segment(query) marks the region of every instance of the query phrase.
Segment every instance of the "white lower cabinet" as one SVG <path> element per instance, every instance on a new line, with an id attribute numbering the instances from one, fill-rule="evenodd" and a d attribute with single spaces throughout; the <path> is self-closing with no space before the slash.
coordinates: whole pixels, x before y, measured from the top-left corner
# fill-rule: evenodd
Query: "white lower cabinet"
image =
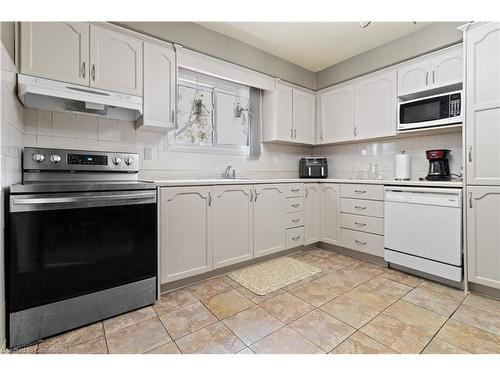
<path id="1" fill-rule="evenodd" d="M 248 260 L 253 258 L 253 219 L 252 186 L 248 185 L 234 185 L 232 186 L 215 186 L 213 189 L 213 240 L 214 244 L 213 251 L 213 268 L 215 269 Z"/>
<path id="2" fill-rule="evenodd" d="M 490 287 L 500 289 L 500 187 L 474 186 L 469 186 L 467 189 L 468 198 L 467 211 L 467 240 L 468 262 L 468 278 L 471 282 Z"/>
<path id="3" fill-rule="evenodd" d="M 258 185 L 254 187 L 255 195 L 253 207 L 254 221 L 254 257 L 258 257 L 274 253 L 286 249 L 285 202 L 285 186 L 277 184 L 267 184 L 265 185 Z"/>
<path id="4" fill-rule="evenodd" d="M 309 184 L 305 184 L 304 193 L 304 233 L 305 245 L 312 244 L 321 241 L 320 213 L 321 193 L 321 185 L 318 183 L 311 183 Z"/>
<path id="5" fill-rule="evenodd" d="M 321 195 L 320 212 L 321 241 L 331 244 L 340 244 L 340 187 L 338 184 L 322 183 L 320 186 Z"/>
<path id="6" fill-rule="evenodd" d="M 175 188 L 162 188 L 160 195 L 160 238 L 161 254 L 160 275 L 161 283 L 169 282 L 206 272 L 212 270 L 212 214 L 211 209 L 212 187 L 177 187 Z"/>

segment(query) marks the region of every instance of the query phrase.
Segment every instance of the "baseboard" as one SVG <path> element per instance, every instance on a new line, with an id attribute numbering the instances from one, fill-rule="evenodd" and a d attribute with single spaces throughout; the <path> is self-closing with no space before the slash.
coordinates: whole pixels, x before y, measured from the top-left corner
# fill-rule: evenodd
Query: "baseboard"
<path id="1" fill-rule="evenodd" d="M 369 254 L 364 253 L 354 250 L 335 245 L 330 244 L 323 242 L 319 242 L 319 246 L 323 249 L 337 252 L 338 253 L 356 258 L 362 260 L 372 263 L 388 267 L 388 264 L 383 257 L 376 256 Z"/>
<path id="2" fill-rule="evenodd" d="M 490 287 L 477 284 L 473 283 L 474 282 L 469 282 L 469 290 L 473 291 L 479 294 L 481 294 L 494 299 L 500 300 L 500 290 Z"/>
<path id="3" fill-rule="evenodd" d="M 232 265 L 220 268 L 212 271 L 182 279 L 163 284 L 160 287 L 162 293 L 173 291 L 195 283 L 213 278 L 241 268 L 267 260 L 282 256 L 290 255 L 300 251 L 313 249 L 318 247 L 318 243 L 305 246 L 299 246 L 294 248 L 288 249 L 268 255 L 256 258 Z"/>

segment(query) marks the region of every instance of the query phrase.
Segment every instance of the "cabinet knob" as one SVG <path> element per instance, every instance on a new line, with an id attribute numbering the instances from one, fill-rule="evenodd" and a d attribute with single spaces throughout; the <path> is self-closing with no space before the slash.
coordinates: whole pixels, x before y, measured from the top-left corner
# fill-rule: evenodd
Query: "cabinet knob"
<path id="1" fill-rule="evenodd" d="M 96 71 L 95 64 L 92 64 L 91 73 L 92 80 L 95 81 L 95 75 Z"/>

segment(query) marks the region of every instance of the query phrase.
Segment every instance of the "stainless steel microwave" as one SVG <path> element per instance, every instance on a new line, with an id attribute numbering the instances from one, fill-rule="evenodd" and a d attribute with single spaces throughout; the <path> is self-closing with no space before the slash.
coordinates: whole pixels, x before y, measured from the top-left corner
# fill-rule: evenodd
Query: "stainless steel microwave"
<path id="1" fill-rule="evenodd" d="M 421 128 L 449 125 L 463 122 L 462 90 L 447 93 L 405 101 L 399 102 L 398 127 L 399 131 Z"/>

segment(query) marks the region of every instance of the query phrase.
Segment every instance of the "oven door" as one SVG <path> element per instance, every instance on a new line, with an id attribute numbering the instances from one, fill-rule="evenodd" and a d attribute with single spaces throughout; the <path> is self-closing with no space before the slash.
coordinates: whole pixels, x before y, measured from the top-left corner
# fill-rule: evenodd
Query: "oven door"
<path id="1" fill-rule="evenodd" d="M 448 95 L 439 95 L 431 97 L 402 102 L 399 105 L 399 115 L 398 130 L 404 130 L 417 128 L 430 127 L 448 124 L 450 123 L 450 116 L 449 109 L 450 105 L 449 100 L 450 96 Z M 453 122 L 460 122 L 461 120 L 453 118 Z"/>
<path id="2" fill-rule="evenodd" d="M 58 194 L 14 195 L 9 196 L 8 242 L 6 255 L 7 273 L 7 302 L 10 313 L 118 286 L 156 276 L 157 248 L 156 190 L 141 191 L 95 192 Z"/>

